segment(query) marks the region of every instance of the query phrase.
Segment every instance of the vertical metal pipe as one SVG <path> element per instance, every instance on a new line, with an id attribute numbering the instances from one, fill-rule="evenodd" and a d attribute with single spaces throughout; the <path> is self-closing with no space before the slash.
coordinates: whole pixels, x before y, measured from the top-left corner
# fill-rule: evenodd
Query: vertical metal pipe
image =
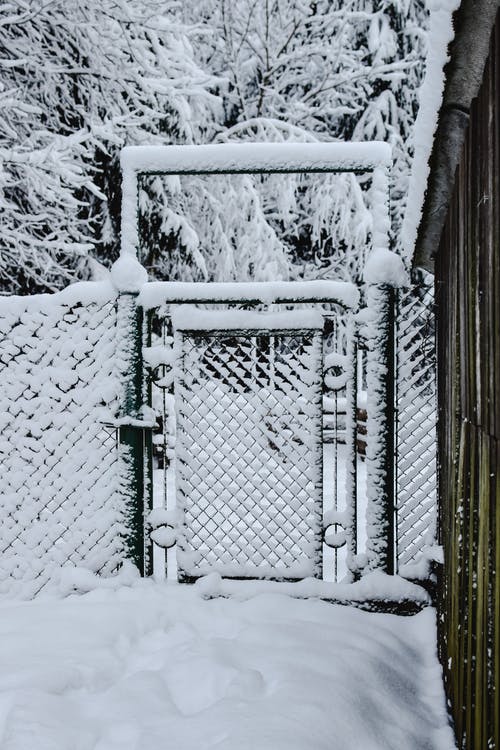
<path id="1" fill-rule="evenodd" d="M 347 568 L 351 573 L 356 574 L 355 557 L 357 553 L 357 451 L 356 447 L 357 427 L 357 347 L 355 339 L 355 326 L 351 315 L 347 323 L 346 337 L 347 341 L 346 355 L 348 371 L 346 387 L 346 478 L 345 495 L 347 548 Z"/>
<path id="2" fill-rule="evenodd" d="M 379 568 L 392 575 L 395 571 L 394 554 L 395 541 L 394 452 L 395 433 L 394 428 L 394 334 L 395 317 L 394 313 L 395 291 L 390 285 L 370 285 L 368 292 L 368 306 L 371 311 L 367 372 L 368 390 L 367 434 L 367 493 L 368 497 L 367 516 L 367 542 L 368 564 L 371 569 Z"/>
<path id="3" fill-rule="evenodd" d="M 118 299 L 117 347 L 119 354 L 122 388 L 119 418 L 119 451 L 121 467 L 121 491 L 126 506 L 125 537 L 125 546 L 129 558 L 138 568 L 142 575 L 150 575 L 152 562 L 151 543 L 145 533 L 145 518 L 151 507 L 152 486 L 150 469 L 151 461 L 151 428 L 144 425 L 142 410 L 146 397 L 142 350 L 144 331 L 144 317 L 142 308 L 137 305 L 137 294 L 129 293 L 121 293 Z"/>

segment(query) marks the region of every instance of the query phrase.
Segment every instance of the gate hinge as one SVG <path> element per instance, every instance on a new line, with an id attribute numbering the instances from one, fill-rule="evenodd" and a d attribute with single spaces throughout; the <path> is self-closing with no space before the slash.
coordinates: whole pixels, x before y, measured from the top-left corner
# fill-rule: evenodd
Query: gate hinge
<path id="1" fill-rule="evenodd" d="M 147 522 L 151 528 L 150 537 L 155 544 L 165 549 L 173 548 L 177 541 L 177 532 L 180 518 L 178 510 L 167 510 L 163 508 L 155 508 L 149 514 L 147 518 Z"/>

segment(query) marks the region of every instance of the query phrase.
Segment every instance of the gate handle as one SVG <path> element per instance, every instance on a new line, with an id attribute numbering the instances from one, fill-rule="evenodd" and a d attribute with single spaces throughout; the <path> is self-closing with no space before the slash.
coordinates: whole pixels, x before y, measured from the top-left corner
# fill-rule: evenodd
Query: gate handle
<path id="1" fill-rule="evenodd" d="M 322 540 L 325 545 L 331 548 L 336 549 L 343 547 L 347 542 L 347 536 L 345 528 L 347 521 L 345 513 L 335 510 L 331 510 L 325 513 Z M 336 527 L 341 527 L 342 531 L 336 531 Z M 328 533 L 331 528 L 332 532 Z"/>

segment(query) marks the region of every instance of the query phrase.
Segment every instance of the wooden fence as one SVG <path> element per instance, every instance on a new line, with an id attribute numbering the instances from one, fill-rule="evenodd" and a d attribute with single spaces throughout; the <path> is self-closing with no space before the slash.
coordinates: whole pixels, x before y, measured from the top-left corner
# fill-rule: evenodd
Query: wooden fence
<path id="1" fill-rule="evenodd" d="M 440 503 L 440 534 L 445 556 L 440 618 L 442 663 L 460 749 L 488 750 L 500 747 L 500 334 L 500 205 L 499 172 L 500 31 L 498 16 L 482 86 L 471 112 L 469 131 L 456 177 L 454 193 L 439 251 L 437 270 Z"/>

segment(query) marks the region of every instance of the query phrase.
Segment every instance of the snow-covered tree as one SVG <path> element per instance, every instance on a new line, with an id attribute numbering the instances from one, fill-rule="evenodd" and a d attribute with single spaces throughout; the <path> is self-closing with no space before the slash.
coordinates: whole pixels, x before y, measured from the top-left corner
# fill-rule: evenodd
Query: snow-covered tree
<path id="1" fill-rule="evenodd" d="M 392 193 L 393 241 L 398 248 L 398 231 L 404 206 L 411 153 L 411 132 L 417 105 L 417 90 L 423 71 L 426 14 L 423 0 L 209 0 L 187 0 L 183 5 L 185 23 L 198 19 L 199 41 L 196 47 L 199 65 L 229 83 L 224 96 L 224 128 L 216 140 L 382 140 L 390 142 L 394 151 Z M 286 277 L 328 275 L 358 278 L 370 234 L 369 183 L 351 176 L 308 178 L 302 176 L 261 180 L 229 178 L 217 184 L 199 180 L 187 181 L 181 194 L 177 187 L 169 201 L 170 226 L 183 225 L 183 230 L 171 235 L 173 252 L 164 263 L 164 274 L 187 273 L 180 260 L 189 258 L 190 272 L 202 278 L 265 278 L 274 273 Z"/>
<path id="2" fill-rule="evenodd" d="M 188 31 L 175 14 L 177 5 L 159 0 L 53 0 L 11 1 L 2 4 L 0 32 L 0 289 L 23 292 L 58 288 L 76 277 L 90 275 L 89 259 L 108 257 L 116 252 L 119 205 L 119 175 L 115 157 L 124 143 L 159 142 L 195 142 L 218 118 L 219 99 L 211 91 L 218 83 L 195 64 Z"/>
<path id="3" fill-rule="evenodd" d="M 11 0 L 3 4 L 0 20 L 0 289 L 27 291 L 57 288 L 77 277 L 88 277 L 95 259 L 108 264 L 117 253 L 120 198 L 117 152 L 124 143 L 193 143 L 232 140 L 387 140 L 394 148 L 392 191 L 393 240 L 397 248 L 411 158 L 411 133 L 417 106 L 417 90 L 423 67 L 426 16 L 425 0 L 185 0 L 182 4 L 169 0 Z M 358 279 L 371 230 L 369 181 L 349 175 L 314 177 L 148 179 L 143 182 L 141 196 L 142 259 L 155 277 L 210 279 L 333 276 Z"/>

